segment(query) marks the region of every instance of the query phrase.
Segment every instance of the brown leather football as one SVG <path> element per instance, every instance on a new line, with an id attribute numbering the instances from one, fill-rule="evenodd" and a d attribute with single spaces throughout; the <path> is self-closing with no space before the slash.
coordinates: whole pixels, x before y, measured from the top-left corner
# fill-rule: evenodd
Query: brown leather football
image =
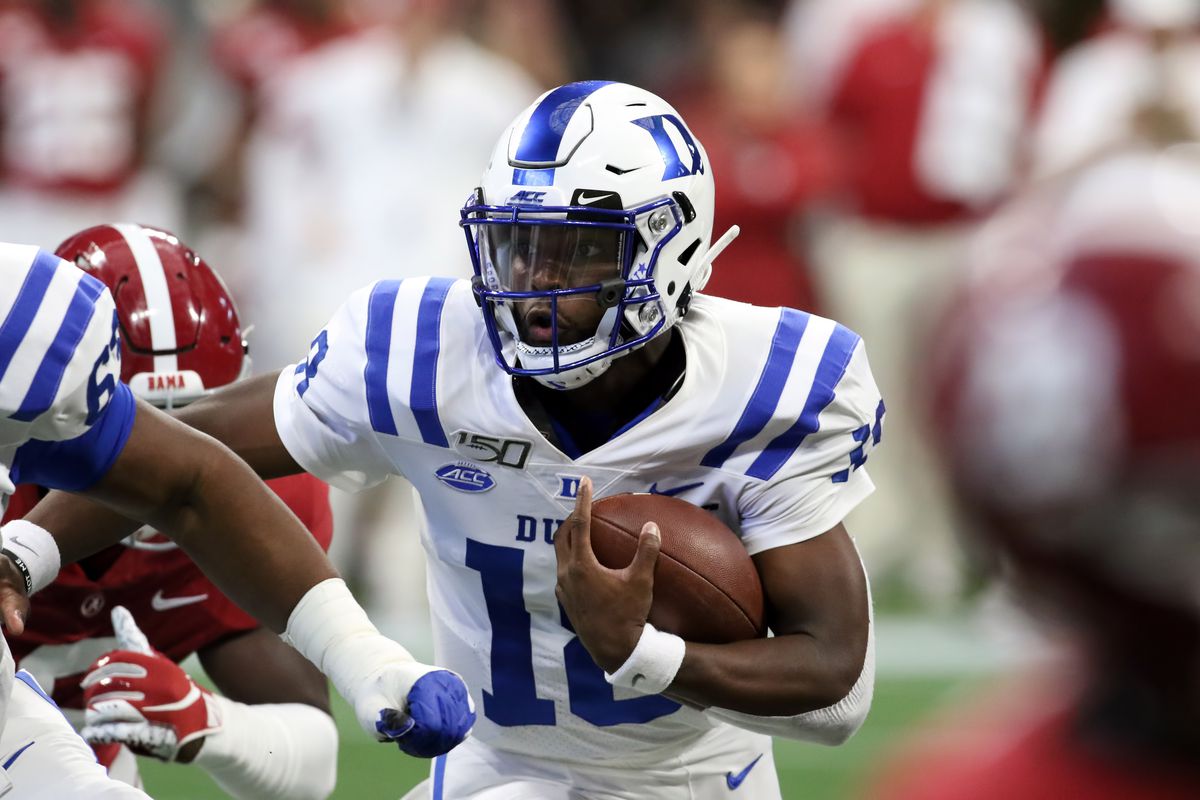
<path id="1" fill-rule="evenodd" d="M 592 508 L 591 542 L 599 563 L 614 569 L 627 567 L 633 559 L 640 531 L 647 521 L 657 522 L 661 532 L 661 549 L 654 576 L 653 603 L 648 620 L 657 628 L 680 636 L 689 642 L 722 643 L 764 636 L 766 631 L 763 594 L 760 579 L 750 557 L 737 535 L 711 513 L 678 498 L 653 494 L 634 493 L 610 496 L 595 501 Z"/>

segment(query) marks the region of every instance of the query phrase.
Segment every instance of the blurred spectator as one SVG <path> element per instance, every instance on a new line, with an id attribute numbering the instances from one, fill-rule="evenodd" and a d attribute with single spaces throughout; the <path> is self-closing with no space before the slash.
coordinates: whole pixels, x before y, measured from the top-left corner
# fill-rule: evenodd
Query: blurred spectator
<path id="1" fill-rule="evenodd" d="M 832 316 L 859 332 L 867 343 L 872 366 L 887 402 L 889 445 L 871 458 L 878 494 L 849 518 L 874 576 L 883 576 L 882 594 L 889 576 L 928 599 L 953 597 L 961 578 L 952 560 L 954 533 L 943 491 L 912 418 L 912 376 L 922 357 L 914 347 L 931 305 L 960 266 L 962 248 L 973 221 L 1006 193 L 1018 174 L 1022 144 L 1040 68 L 1039 32 L 1014 3 L 1007 0 L 796 0 L 788 22 L 792 58 L 799 78 L 810 85 L 847 150 L 849 181 L 842 203 L 816 231 L 814 260 L 821 303 Z"/>
<path id="2" fill-rule="evenodd" d="M 1069 180 L 1046 186 L 994 222 L 980 241 L 975 272 L 934 339 L 929 340 L 930 432 L 942 445 L 948 477 L 981 538 L 999 554 L 1018 598 L 1037 619 L 1057 628 L 1077 657 L 1056 672 L 1022 677 L 956 722 L 945 722 L 920 745 L 901 753 L 871 796 L 904 800 L 1108 798 L 1200 798 L 1200 420 L 1200 232 L 1193 221 L 1200 204 L 1200 150 L 1194 145 L 1161 152 L 1140 151 L 1097 162 Z"/>
<path id="3" fill-rule="evenodd" d="M 240 216 L 244 148 L 257 117 L 266 100 L 267 85 L 272 78 L 285 72 L 291 62 L 333 40 L 359 31 L 362 25 L 340 0 L 262 0 L 231 19 L 221 20 L 212 34 L 212 56 L 220 70 L 236 88 L 238 113 L 227 151 L 208 181 L 207 189 L 216 201 L 218 218 L 233 220 Z"/>
<path id="4" fill-rule="evenodd" d="M 263 102 L 249 141 L 246 157 L 246 256 L 252 286 L 248 317 L 258 324 L 260 367 L 277 368 L 301 356 L 309 340 L 350 292 L 374 280 L 426 274 L 467 275 L 471 268 L 457 212 L 478 180 L 477 165 L 486 162 L 495 136 L 538 90 L 519 68 L 487 51 L 460 32 L 460 4 L 451 0 L 415 0 L 388 10 L 387 24 L 333 40 L 291 58 L 261 86 Z M 287 302 L 280 302 L 280 289 L 287 286 Z"/>
<path id="5" fill-rule="evenodd" d="M 1111 25 L 1104 32 L 1063 55 L 1052 75 L 1035 141 L 1035 168 L 1038 175 L 1054 175 L 1078 166 L 1135 142 L 1162 144 L 1193 139 L 1200 128 L 1200 3 L 1193 0 L 1110 0 Z"/>
<path id="6" fill-rule="evenodd" d="M 154 8 L 136 0 L 3 0 L 0 4 L 0 192 L 0 239 L 33 243 L 49 248 L 72 232 L 104 219 L 133 219 L 169 228 L 178 227 L 181 198 L 172 182 L 147 164 L 151 141 L 151 107 L 168 52 L 168 29 Z"/>
<path id="7" fill-rule="evenodd" d="M 706 148 L 721 191 L 713 231 L 717 236 L 736 223 L 742 234 L 720 259 L 704 292 L 766 306 L 786 306 L 817 311 L 803 240 L 802 214 L 813 201 L 830 193 L 838 172 L 834 144 L 826 129 L 808 116 L 787 74 L 783 46 L 774 16 L 749 2 L 708 2 L 700 4 L 698 49 L 705 54 L 703 90 L 679 106 Z"/>

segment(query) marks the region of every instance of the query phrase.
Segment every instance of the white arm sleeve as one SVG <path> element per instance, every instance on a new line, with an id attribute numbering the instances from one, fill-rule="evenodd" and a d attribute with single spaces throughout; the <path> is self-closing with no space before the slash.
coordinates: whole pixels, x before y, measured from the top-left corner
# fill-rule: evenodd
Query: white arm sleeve
<path id="1" fill-rule="evenodd" d="M 372 421 L 366 386 L 367 354 L 367 319 L 372 285 L 354 293 L 313 341 L 306 359 L 282 372 L 277 383 L 274 401 L 275 422 L 283 444 L 301 467 L 325 481 L 346 491 L 358 491 L 380 483 L 397 470 L 380 443 Z"/>
<path id="2" fill-rule="evenodd" d="M 807 540 L 828 531 L 842 521 L 848 512 L 875 490 L 865 468 L 870 452 L 882 440 L 884 405 L 871 373 L 863 343 L 859 340 L 835 386 L 832 400 L 819 412 L 817 427 L 769 479 L 747 490 L 739 501 L 742 540 L 750 554 Z"/>
<path id="3" fill-rule="evenodd" d="M 202 768 L 231 796 L 240 800 L 323 800 L 331 794 L 336 782 L 338 739 L 336 727 L 331 717 L 317 708 L 299 703 L 247 705 L 214 694 L 209 700 L 218 705 L 223 724 L 219 732 L 208 735 L 194 763 Z"/>
<path id="4" fill-rule="evenodd" d="M 757 733 L 833 746 L 843 744 L 859 729 L 866 718 L 872 702 L 875 674 L 875 648 L 873 624 L 873 610 L 869 616 L 868 639 L 863 665 L 860 675 L 848 694 L 838 702 L 827 707 L 788 717 L 759 716 L 713 707 L 704 712 L 709 718 Z"/>

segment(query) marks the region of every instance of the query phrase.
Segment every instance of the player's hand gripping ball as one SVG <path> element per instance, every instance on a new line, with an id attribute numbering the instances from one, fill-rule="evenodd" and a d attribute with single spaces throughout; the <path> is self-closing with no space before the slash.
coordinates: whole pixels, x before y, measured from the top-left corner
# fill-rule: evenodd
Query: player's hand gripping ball
<path id="1" fill-rule="evenodd" d="M 757 571 L 739 538 L 713 515 L 678 498 L 644 494 L 617 495 L 592 503 L 591 481 L 585 477 L 580 486 L 575 510 L 556 534 L 555 545 L 558 567 L 556 594 L 582 643 L 600 667 L 614 673 L 634 650 L 646 622 L 689 641 L 719 643 L 763 636 L 766 630 L 763 593 Z"/>
<path id="2" fill-rule="evenodd" d="M 678 635 L 686 641 L 717 644 L 764 636 L 766 632 L 763 591 L 757 570 L 739 537 L 710 512 L 676 497 L 639 493 L 614 495 L 595 501 L 591 514 L 591 545 L 600 564 L 613 569 L 628 564 L 636 549 L 639 532 L 649 521 L 657 524 L 662 541 L 653 576 L 653 597 L 648 620 L 657 629 Z"/>

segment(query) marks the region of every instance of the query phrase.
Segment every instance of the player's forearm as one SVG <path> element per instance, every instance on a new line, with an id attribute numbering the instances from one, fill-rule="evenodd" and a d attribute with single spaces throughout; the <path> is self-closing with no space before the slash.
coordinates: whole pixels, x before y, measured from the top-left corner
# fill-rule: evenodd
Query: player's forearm
<path id="1" fill-rule="evenodd" d="M 248 705 L 213 696 L 222 716 L 222 731 L 206 737 L 193 763 L 201 767 L 232 797 L 271 800 L 324 800 L 333 790 L 336 780 L 338 737 L 332 717 L 318 709 L 299 703 Z"/>
<path id="2" fill-rule="evenodd" d="M 269 479 L 298 473 L 302 471 L 281 442 L 275 425 L 273 403 L 275 385 L 278 379 L 278 371 L 242 381 L 224 388 L 175 412 L 173 416 L 195 429 L 205 433 L 223 443 L 241 458 L 262 478 Z"/>
<path id="3" fill-rule="evenodd" d="M 822 642 L 805 633 L 719 645 L 688 643 L 681 666 L 666 694 L 694 705 L 719 707 L 750 714 L 775 716 L 800 714 L 833 705 L 849 694 L 862 673 L 865 652 L 852 653 L 835 643 Z"/>
<path id="4" fill-rule="evenodd" d="M 147 520 L 160 530 L 167 531 L 199 567 L 229 597 L 275 632 L 282 632 L 295 605 L 311 587 L 337 574 L 316 542 L 283 502 L 258 480 L 249 467 L 210 439 L 203 446 L 209 448 L 191 486 Z"/>
<path id="5" fill-rule="evenodd" d="M 51 532 L 57 543 L 61 556 L 61 564 L 72 563 L 115 543 L 137 530 L 142 524 L 84 497 L 53 490 L 23 518 Z"/>

